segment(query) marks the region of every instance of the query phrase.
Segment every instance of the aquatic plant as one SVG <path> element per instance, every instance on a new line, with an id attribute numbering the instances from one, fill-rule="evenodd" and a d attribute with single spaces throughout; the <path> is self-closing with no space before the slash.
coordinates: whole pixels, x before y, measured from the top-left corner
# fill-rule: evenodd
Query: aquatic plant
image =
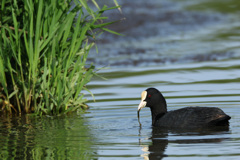
<path id="1" fill-rule="evenodd" d="M 90 92 L 87 88 L 86 85 L 94 74 L 96 74 L 94 64 L 85 64 L 90 50 L 95 44 L 94 40 L 98 35 L 105 31 L 117 34 L 119 34 L 106 28 L 104 28 L 114 22 L 102 22 L 107 18 L 102 15 L 104 11 L 118 8 L 118 5 L 110 8 L 104 5 L 101 9 L 94 0 L 95 8 L 90 7 L 86 0 L 64 0 L 60 1 L 54 0 L 2 0 L 0 3 L 0 34 L 0 109 L 6 113 L 26 113 L 49 114 L 57 114 L 70 112 L 82 107 L 86 107 L 85 102 L 87 101 L 84 97 L 82 90 L 86 90 Z"/>

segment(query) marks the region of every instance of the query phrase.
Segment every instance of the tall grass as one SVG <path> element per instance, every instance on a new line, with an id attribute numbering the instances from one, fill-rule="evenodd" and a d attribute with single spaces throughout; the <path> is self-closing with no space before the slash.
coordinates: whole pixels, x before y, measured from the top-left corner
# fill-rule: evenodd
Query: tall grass
<path id="1" fill-rule="evenodd" d="M 86 62 L 90 49 L 96 44 L 91 40 L 103 31 L 107 31 L 116 33 L 104 27 L 114 22 L 101 23 L 103 19 L 108 19 L 102 16 L 103 12 L 117 7 L 108 8 L 107 6 L 100 8 L 94 0 L 93 1 L 98 11 L 94 11 L 88 4 L 86 0 L 74 0 L 75 6 L 74 8 L 70 5 L 72 0 L 2 0 L 0 5 L 1 9 L 0 22 L 0 92 L 0 109 L 6 113 L 26 113 L 49 114 L 56 114 L 65 113 L 76 110 L 80 107 L 85 107 L 86 100 L 81 90 L 86 90 L 90 92 L 86 86 L 95 72 L 93 64 L 88 65 Z"/>

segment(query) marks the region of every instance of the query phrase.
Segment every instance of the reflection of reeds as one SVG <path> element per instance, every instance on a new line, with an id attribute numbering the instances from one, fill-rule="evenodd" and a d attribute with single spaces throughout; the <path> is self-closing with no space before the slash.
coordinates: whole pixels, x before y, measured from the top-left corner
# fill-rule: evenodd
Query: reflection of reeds
<path id="1" fill-rule="evenodd" d="M 86 62 L 88 55 L 90 49 L 94 46 L 94 42 L 89 42 L 90 38 L 95 39 L 95 37 L 103 31 L 114 32 L 104 27 L 114 22 L 102 23 L 98 23 L 107 17 L 102 17 L 102 13 L 107 10 L 117 8 L 117 7 L 108 8 L 105 6 L 95 12 L 90 8 L 85 0 L 76 1 L 74 9 L 70 4 L 72 0 L 64 0 L 63 2 L 48 0 L 31 1 L 27 0 L 13 1 L 7 0 L 0 3 L 1 12 L 0 21 L 0 34 L 1 32 L 0 42 L 0 109 L 9 113 L 18 112 L 44 114 L 55 114 L 64 113 L 75 110 L 80 107 L 87 107 L 84 103 L 86 100 L 81 92 L 84 89 L 91 92 L 85 87 L 95 73 L 92 63 L 86 70 Z"/>
<path id="2" fill-rule="evenodd" d="M 0 150 L 0 155 L 1 159 L 85 159 L 92 159 L 92 158 L 96 152 L 92 147 L 95 141 L 95 137 L 91 133 L 90 127 L 86 125 L 86 120 L 79 115 L 74 113 L 69 115 L 59 116 L 43 116 L 44 118 L 38 116 L 24 115 L 14 117 L 10 116 L 9 117 L 0 115 L 0 120 L 1 124 L 0 128 L 1 132 L 0 137 L 1 141 Z"/>

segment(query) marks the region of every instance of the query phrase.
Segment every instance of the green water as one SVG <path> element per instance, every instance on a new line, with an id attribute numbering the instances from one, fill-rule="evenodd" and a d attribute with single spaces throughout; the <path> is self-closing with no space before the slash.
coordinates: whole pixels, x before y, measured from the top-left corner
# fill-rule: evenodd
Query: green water
<path id="1" fill-rule="evenodd" d="M 42 118 L 30 116 L 25 116 L 14 118 L 1 118 L 0 133 L 0 140 L 1 146 L 0 159 L 80 159 L 90 159 L 93 157 L 95 149 L 92 148 L 92 146 L 94 139 L 88 127 L 85 123 L 86 121 L 81 115 L 75 114 L 74 115 L 61 117 L 46 117 L 46 116 Z"/>
<path id="2" fill-rule="evenodd" d="M 123 11 L 129 20 L 124 23 L 118 24 L 118 27 L 123 28 L 124 37 L 113 37 L 109 35 L 103 38 L 104 42 L 99 45 L 99 54 L 92 54 L 89 60 L 95 62 L 98 67 L 111 66 L 107 69 L 99 71 L 100 75 L 104 76 L 107 80 L 96 78 L 87 86 L 95 96 L 96 103 L 86 91 L 86 96 L 89 100 L 90 109 L 84 112 L 79 112 L 64 116 L 49 116 L 37 117 L 32 115 L 10 118 L 0 115 L 0 159 L 78 159 L 82 160 L 89 159 L 110 160 L 127 159 L 131 160 L 142 159 L 184 159 L 197 159 L 201 160 L 205 159 L 232 160 L 240 158 L 240 118 L 239 114 L 240 100 L 240 70 L 239 5 L 238 1 L 195 1 L 184 0 L 178 1 L 147 1 L 140 0 L 136 2 L 122 1 Z M 189 131 L 163 130 L 151 127 L 151 117 L 148 107 L 141 110 L 141 118 L 142 128 L 139 127 L 137 116 L 137 107 L 140 101 L 140 93 L 148 87 L 156 87 L 162 92 L 168 102 L 168 110 L 172 110 L 187 106 L 211 106 L 220 108 L 231 117 L 229 129 L 219 130 L 195 130 Z"/>

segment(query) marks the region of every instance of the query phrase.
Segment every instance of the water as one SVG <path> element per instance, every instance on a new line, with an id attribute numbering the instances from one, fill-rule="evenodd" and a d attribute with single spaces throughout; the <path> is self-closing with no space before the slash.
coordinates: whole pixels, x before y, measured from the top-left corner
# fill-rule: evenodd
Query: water
<path id="1" fill-rule="evenodd" d="M 230 8 L 239 8 L 238 1 L 225 2 L 203 1 L 190 1 L 186 0 L 176 1 L 149 1 L 145 3 L 139 0 L 138 3 L 132 2 L 122 2 L 127 20 L 123 23 L 112 27 L 119 30 L 127 36 L 121 37 L 110 36 L 102 37 L 98 55 L 92 54 L 89 60 L 95 62 L 98 67 L 110 66 L 111 67 L 98 73 L 109 80 L 95 78 L 88 86 L 95 96 L 96 103 L 86 91 L 86 96 L 89 100 L 90 109 L 86 111 L 63 116 L 50 116 L 38 117 L 29 115 L 20 117 L 8 118 L 0 116 L 0 159 L 97 159 L 102 160 L 135 159 L 202 159 L 217 159 L 221 160 L 230 159 L 240 159 L 240 118 L 239 114 L 240 98 L 240 71 L 240 61 L 239 52 L 240 46 L 238 14 L 239 10 Z M 219 130 L 214 129 L 208 130 L 193 130 L 189 131 L 169 130 L 163 130 L 151 127 L 151 117 L 149 108 L 142 108 L 141 117 L 142 128 L 139 127 L 137 116 L 137 107 L 140 101 L 140 93 L 148 87 L 155 87 L 162 91 L 168 103 L 168 110 L 172 110 L 187 106 L 210 106 L 219 107 L 231 117 L 229 129 Z M 117 17 L 117 13 L 112 13 Z M 126 22 L 128 26 L 124 26 Z"/>
<path id="2" fill-rule="evenodd" d="M 239 64 L 239 59 L 232 59 L 228 60 L 213 62 L 205 62 L 186 64 L 136 68 L 126 71 L 126 69 L 112 69 L 101 73 L 110 79 L 107 81 L 93 81 L 91 90 L 96 94 L 97 103 L 89 103 L 92 107 L 86 115 L 90 119 L 89 123 L 96 134 L 99 144 L 98 159 L 120 159 L 124 157 L 127 159 L 144 159 L 141 157 L 148 157 L 151 159 L 158 157 L 165 157 L 165 159 L 173 159 L 177 158 L 188 159 L 196 158 L 201 159 L 239 159 L 239 132 L 240 132 L 238 111 L 240 102 L 239 97 L 239 78 L 240 74 L 238 70 Z M 232 117 L 229 130 L 217 130 L 177 132 L 175 131 L 159 131 L 151 127 L 151 120 L 149 108 L 144 108 L 141 112 L 141 117 L 142 129 L 140 130 L 137 118 L 137 107 L 140 100 L 140 93 L 148 87 L 157 87 L 162 91 L 167 100 L 169 110 L 177 109 L 186 106 L 212 106 L 219 107 Z"/>

